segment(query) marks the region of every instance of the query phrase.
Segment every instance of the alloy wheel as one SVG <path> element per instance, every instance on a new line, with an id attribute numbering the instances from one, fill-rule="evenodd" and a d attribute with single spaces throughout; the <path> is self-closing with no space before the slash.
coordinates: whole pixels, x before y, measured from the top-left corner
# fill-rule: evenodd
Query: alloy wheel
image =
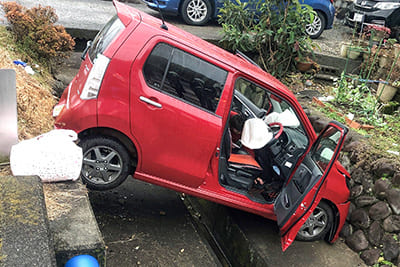
<path id="1" fill-rule="evenodd" d="M 91 148 L 84 154 L 82 170 L 82 175 L 88 180 L 96 184 L 107 184 L 111 183 L 118 178 L 122 171 L 123 167 L 122 161 L 121 157 L 116 150 L 107 146 L 95 146 Z"/>
<path id="2" fill-rule="evenodd" d="M 300 229 L 299 234 L 307 238 L 312 238 L 317 236 L 325 230 L 328 225 L 328 216 L 327 212 L 323 209 L 319 207 L 317 207 L 310 216 Z"/>
<path id="3" fill-rule="evenodd" d="M 322 26 L 322 22 L 320 16 L 319 18 L 318 14 L 314 16 L 314 18 L 313 22 L 307 25 L 306 26 L 306 33 L 311 36 L 318 34 L 321 30 Z"/>
<path id="4" fill-rule="evenodd" d="M 187 7 L 187 16 L 194 22 L 199 22 L 203 21 L 207 17 L 208 9 L 206 3 L 202 0 L 191 0 Z"/>

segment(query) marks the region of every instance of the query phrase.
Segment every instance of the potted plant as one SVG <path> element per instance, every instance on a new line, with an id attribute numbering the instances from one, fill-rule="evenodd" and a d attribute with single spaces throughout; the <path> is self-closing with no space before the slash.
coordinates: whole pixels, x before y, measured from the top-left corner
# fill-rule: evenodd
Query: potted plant
<path id="1" fill-rule="evenodd" d="M 398 89 L 400 86 L 400 81 L 398 80 L 395 81 L 391 83 L 387 83 L 381 82 L 378 87 L 377 94 L 378 99 L 382 102 L 386 103 L 392 100 L 396 94 Z"/>
<path id="2" fill-rule="evenodd" d="M 314 61 L 308 56 L 304 56 L 300 53 L 299 52 L 297 57 L 295 57 L 296 65 L 296 67 L 299 71 L 304 72 L 310 70 L 313 66 L 314 65 L 318 64 Z"/>

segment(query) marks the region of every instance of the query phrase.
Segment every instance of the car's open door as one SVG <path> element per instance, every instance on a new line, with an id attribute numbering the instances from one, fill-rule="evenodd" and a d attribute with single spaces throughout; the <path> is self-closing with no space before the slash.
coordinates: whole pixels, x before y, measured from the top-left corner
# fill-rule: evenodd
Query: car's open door
<path id="1" fill-rule="evenodd" d="M 347 133 L 348 129 L 340 123 L 333 121 L 322 131 L 308 153 L 298 167 L 288 183 L 284 187 L 275 202 L 274 208 L 281 234 L 282 246 L 284 252 L 294 240 L 299 230 L 312 213 L 318 204 L 321 198 L 321 193 L 327 177 L 332 166 L 337 159 Z"/>

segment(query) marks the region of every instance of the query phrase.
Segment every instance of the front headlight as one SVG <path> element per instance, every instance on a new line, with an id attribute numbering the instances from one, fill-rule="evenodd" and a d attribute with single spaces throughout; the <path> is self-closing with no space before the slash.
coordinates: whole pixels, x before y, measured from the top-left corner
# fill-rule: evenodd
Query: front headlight
<path id="1" fill-rule="evenodd" d="M 400 3 L 392 2 L 378 2 L 374 7 L 378 9 L 385 10 L 394 9 L 400 7 Z"/>

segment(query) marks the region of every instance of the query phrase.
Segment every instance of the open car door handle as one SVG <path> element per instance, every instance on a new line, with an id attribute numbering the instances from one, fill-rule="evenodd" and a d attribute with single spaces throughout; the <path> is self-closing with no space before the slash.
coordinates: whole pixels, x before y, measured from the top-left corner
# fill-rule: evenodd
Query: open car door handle
<path id="1" fill-rule="evenodd" d="M 140 96 L 139 98 L 141 101 L 154 106 L 158 108 L 162 108 L 162 105 L 161 104 L 150 99 L 143 96 Z"/>
<path id="2" fill-rule="evenodd" d="M 289 208 L 290 206 L 290 202 L 288 197 L 285 193 L 284 198 L 284 200 L 283 198 L 285 208 Z"/>

